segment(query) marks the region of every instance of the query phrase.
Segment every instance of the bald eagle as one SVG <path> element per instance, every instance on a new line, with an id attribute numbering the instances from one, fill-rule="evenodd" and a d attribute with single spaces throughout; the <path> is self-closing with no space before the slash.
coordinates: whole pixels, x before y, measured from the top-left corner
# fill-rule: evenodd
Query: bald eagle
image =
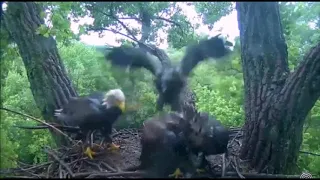
<path id="1" fill-rule="evenodd" d="M 105 93 L 99 92 L 93 93 L 87 96 L 77 97 L 71 98 L 67 104 L 63 106 L 63 108 L 55 111 L 55 115 L 58 121 L 62 124 L 68 126 L 79 127 L 82 132 L 84 137 L 82 138 L 86 144 L 88 139 L 93 130 L 100 130 L 102 135 L 105 137 L 105 141 L 111 144 L 111 149 L 117 149 L 120 147 L 114 144 L 113 145 L 110 135 L 112 131 L 112 125 L 125 110 L 125 96 L 123 92 L 119 89 L 113 89 Z M 91 159 L 95 152 L 92 151 L 88 145 L 85 152 Z"/>
<path id="2" fill-rule="evenodd" d="M 201 155 L 196 163 L 198 168 L 203 167 L 208 164 L 204 156 L 213 155 L 227 153 L 227 148 L 230 136 L 234 133 L 222 125 L 220 121 L 205 112 L 198 112 L 195 116 L 191 123 L 190 130 L 188 134 L 186 134 L 186 138 L 188 142 L 188 147 L 191 152 L 193 152 L 189 154 L 197 155 Z"/>
<path id="3" fill-rule="evenodd" d="M 148 52 L 141 48 L 127 47 L 123 46 L 114 48 L 106 55 L 106 60 L 111 62 L 112 65 L 128 68 L 144 68 L 150 71 L 155 77 L 154 83 L 159 94 L 157 102 L 157 109 L 161 111 L 165 104 L 170 104 L 172 111 L 181 112 L 182 109 L 181 104 L 181 98 L 180 96 L 182 91 L 186 86 L 188 76 L 194 67 L 200 62 L 207 58 L 221 58 L 230 53 L 231 51 L 229 47 L 232 43 L 221 38 L 220 34 L 207 40 L 203 40 L 196 44 L 191 45 L 187 47 L 186 53 L 178 67 L 168 64 L 162 64 L 160 60 Z"/>
<path id="4" fill-rule="evenodd" d="M 192 145 L 197 143 L 188 143 L 188 135 L 193 133 L 190 131 L 196 128 L 191 128 L 192 124 L 189 123 L 192 121 L 188 121 L 179 113 L 171 112 L 169 113 L 162 113 L 147 120 L 143 124 L 141 140 L 142 149 L 140 159 L 141 163 L 139 167 L 133 170 L 139 169 L 143 169 L 147 171 L 148 178 L 153 177 L 155 178 L 160 177 L 166 177 L 171 176 L 178 177 L 182 175 L 180 168 L 191 168 L 195 170 L 195 167 L 190 159 L 190 154 L 188 144 Z M 198 141 L 194 136 L 192 141 Z M 169 174 L 174 171 L 172 175 Z"/>
<path id="5" fill-rule="evenodd" d="M 178 165 L 180 161 L 186 157 L 186 151 L 185 151 L 183 134 L 184 128 L 187 128 L 187 124 L 184 123 L 187 122 L 183 120 L 180 114 L 171 112 L 173 113 L 162 113 L 143 122 L 143 126 L 141 140 L 142 149 L 140 159 L 141 163 L 139 169 L 143 169 L 147 171 L 148 177 L 168 177 L 169 173 L 173 171 Z M 170 159 L 170 163 L 168 163 L 168 159 Z"/>

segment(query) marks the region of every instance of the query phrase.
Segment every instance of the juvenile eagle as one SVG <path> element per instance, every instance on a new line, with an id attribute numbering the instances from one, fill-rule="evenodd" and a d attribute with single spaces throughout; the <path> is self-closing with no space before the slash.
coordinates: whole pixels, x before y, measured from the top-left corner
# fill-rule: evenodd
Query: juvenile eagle
<path id="1" fill-rule="evenodd" d="M 111 65 L 119 66 L 125 68 L 145 68 L 151 72 L 155 77 L 154 83 L 159 94 L 157 102 L 157 109 L 162 111 L 164 104 L 170 104 L 172 111 L 181 112 L 181 98 L 180 96 L 182 89 L 186 87 L 187 79 L 188 76 L 194 67 L 200 62 L 207 58 L 221 58 L 230 53 L 231 51 L 229 46 L 232 46 L 232 43 L 221 38 L 220 35 L 218 35 L 207 40 L 203 40 L 196 44 L 190 45 L 187 49 L 185 55 L 182 60 L 179 66 L 176 67 L 170 64 L 162 63 L 159 59 L 152 55 L 148 52 L 141 48 L 127 47 L 118 47 L 114 48 L 106 55 L 106 59 L 111 61 Z"/>
<path id="2" fill-rule="evenodd" d="M 185 122 L 179 114 L 175 113 L 161 113 L 161 114 L 149 119 L 143 122 L 143 126 L 141 140 L 142 149 L 140 159 L 140 169 L 145 169 L 148 173 L 148 177 L 168 177 L 169 173 L 174 171 L 173 170 L 178 166 L 178 162 L 185 157 L 186 157 L 183 136 L 183 132 L 185 127 Z M 170 158 L 170 163 L 167 162 Z"/>
<path id="3" fill-rule="evenodd" d="M 187 145 L 188 145 L 187 140 L 189 134 L 193 134 L 189 131 L 196 128 L 191 128 L 192 124 L 184 119 L 181 114 L 174 112 L 169 113 L 162 113 L 147 120 L 143 124 L 141 140 L 142 149 L 140 159 L 141 165 L 140 163 L 139 169 L 145 169 L 147 172 L 149 178 L 164 177 L 172 176 L 177 177 L 181 176 L 182 172 L 180 171 L 180 167 L 189 168 L 195 169 L 195 166 L 193 166 L 189 158 L 190 157 Z M 192 141 L 197 141 L 196 137 L 193 137 Z M 189 144 L 196 144 L 196 142 Z M 174 171 L 170 176 L 169 174 Z"/>
<path id="4" fill-rule="evenodd" d="M 197 113 L 191 124 L 190 128 L 191 128 L 190 132 L 187 136 L 188 143 L 188 147 L 192 153 L 197 155 L 201 154 L 199 159 L 197 163 L 197 168 L 204 167 L 207 163 L 205 156 L 214 155 L 226 153 L 227 155 L 227 148 L 230 137 L 232 133 L 230 130 L 222 125 L 221 122 L 212 117 L 208 113 L 202 112 Z"/>
<path id="5" fill-rule="evenodd" d="M 77 97 L 71 98 L 68 103 L 64 105 L 62 109 L 56 110 L 55 115 L 57 119 L 62 125 L 78 127 L 82 130 L 83 136 L 82 138 L 86 144 L 89 137 L 94 130 L 100 130 L 102 135 L 104 136 L 107 143 L 111 143 L 110 149 L 119 149 L 119 146 L 113 144 L 110 135 L 112 131 L 112 125 L 125 110 L 125 96 L 123 92 L 119 89 L 112 89 L 106 93 L 98 92 L 91 94 L 87 96 Z M 92 159 L 92 156 L 96 153 L 91 150 L 90 146 L 87 146 L 85 153 Z"/>

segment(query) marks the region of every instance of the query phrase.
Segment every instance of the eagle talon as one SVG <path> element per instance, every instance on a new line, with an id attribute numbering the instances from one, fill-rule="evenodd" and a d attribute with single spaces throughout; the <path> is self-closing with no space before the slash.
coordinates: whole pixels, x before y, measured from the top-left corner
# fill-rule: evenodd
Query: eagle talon
<path id="1" fill-rule="evenodd" d="M 87 147 L 85 152 L 83 153 L 85 154 L 91 159 L 93 159 L 93 155 L 96 155 L 96 152 L 92 151 L 90 147 Z"/>
<path id="2" fill-rule="evenodd" d="M 183 174 L 179 168 L 177 168 L 174 173 L 169 175 L 169 177 L 180 178 L 178 177 L 183 177 Z"/>
<path id="3" fill-rule="evenodd" d="M 205 172 L 205 169 L 196 169 L 196 171 L 199 175 L 200 174 Z"/>
<path id="4" fill-rule="evenodd" d="M 120 149 L 120 145 L 117 145 L 113 143 L 112 144 L 111 142 L 110 147 L 109 147 L 106 149 L 113 152 L 121 150 Z"/>

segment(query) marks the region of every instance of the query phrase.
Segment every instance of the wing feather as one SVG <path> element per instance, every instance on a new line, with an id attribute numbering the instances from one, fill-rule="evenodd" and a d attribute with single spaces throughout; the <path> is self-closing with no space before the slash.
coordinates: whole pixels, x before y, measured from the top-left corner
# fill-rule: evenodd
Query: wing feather
<path id="1" fill-rule="evenodd" d="M 80 98 L 73 98 L 63 107 L 61 112 L 59 112 L 55 113 L 55 115 L 59 121 L 66 125 L 73 126 L 78 126 L 82 124 L 85 120 L 86 118 L 95 114 L 99 112 L 99 108 L 94 108 L 92 107 L 97 107 L 98 103 L 93 100 L 89 98 L 82 98 L 78 97 Z"/>
<path id="2" fill-rule="evenodd" d="M 106 55 L 106 59 L 111 61 L 112 64 L 118 66 L 126 68 L 127 67 L 144 68 L 148 70 L 153 74 L 156 75 L 160 72 L 161 72 L 162 66 L 160 60 L 156 57 L 147 52 L 141 48 L 127 47 L 121 46 L 123 47 L 118 47 L 114 48 Z"/>
<path id="3" fill-rule="evenodd" d="M 221 38 L 219 33 L 219 35 L 213 37 L 207 40 L 202 40 L 197 44 L 190 45 L 187 49 L 185 55 L 182 60 L 180 65 L 180 69 L 181 73 L 185 76 L 188 76 L 191 71 L 195 68 L 198 63 L 208 58 L 221 58 L 227 55 L 231 52 L 229 46 L 232 46 L 232 43 Z"/>

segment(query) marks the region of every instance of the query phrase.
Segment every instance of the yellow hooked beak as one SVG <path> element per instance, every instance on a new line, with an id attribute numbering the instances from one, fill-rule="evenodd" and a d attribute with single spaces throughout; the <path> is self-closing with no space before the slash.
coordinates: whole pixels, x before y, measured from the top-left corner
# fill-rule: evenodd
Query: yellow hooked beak
<path id="1" fill-rule="evenodd" d="M 118 100 L 117 105 L 123 113 L 124 111 L 125 113 L 125 102 L 123 101 L 119 101 Z"/>

